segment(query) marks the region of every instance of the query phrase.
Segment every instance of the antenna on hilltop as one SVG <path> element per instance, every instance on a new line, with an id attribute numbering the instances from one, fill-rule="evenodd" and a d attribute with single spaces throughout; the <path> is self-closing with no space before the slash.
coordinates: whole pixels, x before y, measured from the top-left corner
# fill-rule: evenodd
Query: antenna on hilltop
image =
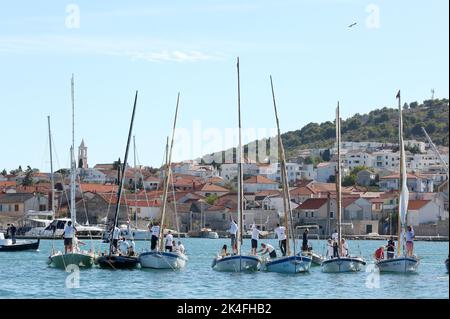
<path id="1" fill-rule="evenodd" d="M 431 90 L 432 96 L 431 95 L 431 100 L 434 100 L 434 95 L 435 91 L 433 87 Z"/>

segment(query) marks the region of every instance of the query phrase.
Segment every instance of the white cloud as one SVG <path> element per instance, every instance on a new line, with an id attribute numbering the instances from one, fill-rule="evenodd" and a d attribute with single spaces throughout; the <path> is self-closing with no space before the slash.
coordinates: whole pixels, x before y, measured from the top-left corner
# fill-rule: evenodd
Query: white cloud
<path id="1" fill-rule="evenodd" d="M 132 60 L 144 60 L 150 62 L 194 62 L 210 60 L 220 60 L 224 58 L 223 53 L 208 53 L 189 48 L 189 45 L 185 45 L 186 49 L 181 49 L 177 46 L 185 46 L 177 43 L 164 43 L 157 39 L 143 38 L 126 39 L 122 38 L 100 37 L 60 36 L 11 36 L 9 37 L 0 37 L 0 52 L 6 53 L 23 54 L 71 54 L 104 55 L 126 57 Z"/>

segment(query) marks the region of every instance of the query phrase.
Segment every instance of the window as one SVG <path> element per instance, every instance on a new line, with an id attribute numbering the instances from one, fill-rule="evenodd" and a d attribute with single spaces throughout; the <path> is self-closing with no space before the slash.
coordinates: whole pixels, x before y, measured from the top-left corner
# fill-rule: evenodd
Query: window
<path id="1" fill-rule="evenodd" d="M 314 212 L 311 212 L 311 217 L 314 217 Z"/>
<path id="2" fill-rule="evenodd" d="M 305 212 L 305 216 L 308 217 L 308 212 Z"/>
<path id="3" fill-rule="evenodd" d="M 331 211 L 330 214 L 330 218 L 334 218 L 334 212 Z"/>
<path id="4" fill-rule="evenodd" d="M 46 205 L 41 205 L 43 204 L 39 205 L 39 211 L 45 211 L 46 209 Z"/>
<path id="5" fill-rule="evenodd" d="M 223 221 L 224 220 L 226 220 L 226 214 L 222 214 Z"/>
<path id="6" fill-rule="evenodd" d="M 14 211 L 17 211 L 15 212 L 19 211 L 19 206 L 20 205 L 16 204 L 14 206 Z"/>

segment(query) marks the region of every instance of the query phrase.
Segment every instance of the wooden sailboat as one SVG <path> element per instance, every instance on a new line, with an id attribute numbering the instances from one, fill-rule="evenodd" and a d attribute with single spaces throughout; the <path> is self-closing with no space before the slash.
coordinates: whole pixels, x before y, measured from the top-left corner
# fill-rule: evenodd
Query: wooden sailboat
<path id="1" fill-rule="evenodd" d="M 109 254 L 100 256 L 96 259 L 96 263 L 102 268 L 117 269 L 128 269 L 136 267 L 138 265 L 139 261 L 137 256 L 129 256 L 118 254 L 113 248 L 113 240 L 110 240 L 110 247 Z M 123 187 L 128 156 L 130 142 L 133 126 L 134 120 L 137 101 L 138 91 L 136 91 L 133 109 L 128 136 L 126 149 L 119 186 L 117 196 L 116 206 L 113 224 L 112 231 L 118 226 L 118 218 Z"/>
<path id="2" fill-rule="evenodd" d="M 341 180 L 341 162 L 340 158 L 341 150 L 340 152 L 341 144 L 340 116 L 339 107 L 339 103 L 338 101 L 336 112 L 336 131 L 337 153 L 337 161 L 336 184 L 337 198 L 336 196 L 337 208 L 337 223 L 338 233 L 339 255 L 338 257 L 327 259 L 323 261 L 321 266 L 323 272 L 333 273 L 352 272 L 360 271 L 366 263 L 362 257 L 356 256 L 341 256 L 342 246 L 341 240 L 342 236 L 342 203 Z"/>
<path id="3" fill-rule="evenodd" d="M 142 268 L 165 269 L 177 269 L 184 268 L 188 259 L 186 255 L 178 251 L 173 252 L 168 252 L 164 251 L 164 223 L 166 219 L 166 214 L 168 191 L 172 173 L 171 166 L 173 145 L 177 119 L 180 94 L 178 93 L 174 120 L 173 125 L 171 142 L 169 154 L 166 163 L 165 177 L 164 181 L 163 202 L 161 218 L 161 225 L 159 231 L 159 245 L 158 249 L 141 253 L 139 257 L 140 264 Z"/>
<path id="4" fill-rule="evenodd" d="M 75 264 L 79 267 L 92 267 L 95 257 L 93 250 L 87 251 L 82 251 L 79 247 L 75 232 L 72 239 L 72 251 L 67 253 L 52 250 L 52 253 L 49 257 L 48 263 L 53 266 L 64 269 L 69 265 Z M 72 109 L 72 134 L 71 157 L 71 178 L 70 189 L 71 193 L 70 200 L 70 205 L 71 221 L 73 226 L 76 227 L 76 204 L 75 199 L 77 169 L 74 152 L 74 78 L 72 74 L 71 85 Z M 51 144 L 50 125 L 49 128 L 49 132 L 50 146 Z"/>
<path id="5" fill-rule="evenodd" d="M 409 197 L 409 193 L 407 185 L 407 176 L 405 160 L 405 154 L 403 138 L 403 124 L 400 90 L 397 95 L 399 112 L 399 141 L 400 163 L 399 195 L 398 220 L 398 233 L 397 252 L 397 256 L 393 258 L 380 260 L 376 262 L 377 267 L 379 268 L 380 272 L 413 273 L 417 271 L 420 262 L 418 256 L 407 256 L 405 246 L 406 241 L 405 236 L 405 229 L 407 221 L 407 212 Z"/>
<path id="6" fill-rule="evenodd" d="M 272 78 L 270 77 L 273 101 L 275 115 L 277 127 L 278 139 L 278 150 L 280 161 L 280 169 L 283 193 L 284 222 L 286 229 L 286 235 L 287 239 L 286 244 L 286 256 L 266 259 L 262 263 L 262 269 L 270 272 L 287 273 L 297 273 L 309 271 L 312 261 L 311 257 L 296 253 L 296 247 L 293 224 L 289 188 L 287 176 L 285 156 L 279 125 L 279 121 L 278 116 L 274 92 Z M 292 242 L 292 248 L 291 245 L 291 240 Z"/>
<path id="7" fill-rule="evenodd" d="M 237 245 L 237 255 L 219 256 L 213 259 L 212 266 L 213 269 L 219 271 L 239 272 L 246 271 L 255 271 L 259 270 L 260 264 L 260 260 L 258 256 L 250 255 L 242 255 L 243 231 L 243 204 L 244 200 L 243 183 L 243 170 L 242 166 L 243 160 L 243 151 L 242 144 L 241 123 L 240 98 L 240 86 L 239 63 L 239 58 L 237 58 L 238 93 L 238 115 L 239 137 L 239 143 L 236 153 L 238 178 L 237 183 L 237 195 L 238 199 L 237 206 L 238 223 L 237 221 L 238 228 L 236 241 Z"/>

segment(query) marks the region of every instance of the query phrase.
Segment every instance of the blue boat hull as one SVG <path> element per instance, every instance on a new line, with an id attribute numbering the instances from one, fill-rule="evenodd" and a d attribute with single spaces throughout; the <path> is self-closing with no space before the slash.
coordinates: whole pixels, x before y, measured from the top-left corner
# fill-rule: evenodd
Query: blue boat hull
<path id="1" fill-rule="evenodd" d="M 306 272 L 310 269 L 312 261 L 311 257 L 295 255 L 297 256 L 287 256 L 271 259 L 263 263 L 263 270 L 270 272 L 287 273 L 297 273 Z"/>
<path id="2" fill-rule="evenodd" d="M 217 271 L 230 272 L 257 271 L 259 270 L 260 262 L 259 258 L 256 256 L 252 256 L 232 255 L 234 256 L 217 257 L 213 260 L 212 264 L 212 268 Z"/>

